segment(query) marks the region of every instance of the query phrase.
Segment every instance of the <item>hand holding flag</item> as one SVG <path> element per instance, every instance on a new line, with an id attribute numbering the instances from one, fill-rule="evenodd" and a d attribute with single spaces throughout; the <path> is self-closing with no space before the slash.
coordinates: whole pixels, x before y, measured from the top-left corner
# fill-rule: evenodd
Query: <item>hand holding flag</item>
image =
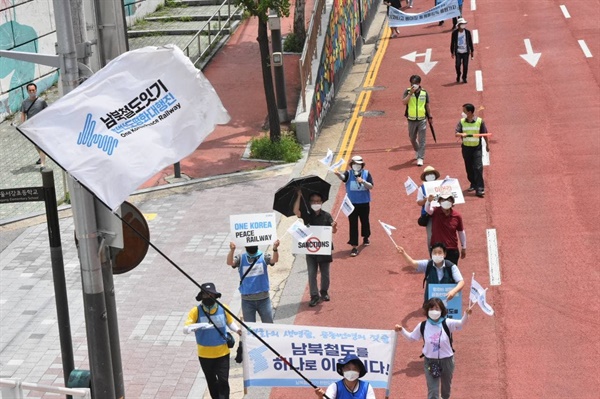
<path id="1" fill-rule="evenodd" d="M 329 170 L 334 172 L 344 164 L 345 164 L 345 160 L 342 158 L 337 162 L 329 167 Z"/>
<path id="2" fill-rule="evenodd" d="M 473 273 L 470 292 L 470 302 L 474 303 L 469 308 L 469 309 L 473 307 L 476 302 L 479 305 L 483 312 L 490 316 L 494 316 L 494 311 L 490 305 L 486 302 L 486 297 L 487 287 L 485 290 L 474 278 L 474 273 Z"/>

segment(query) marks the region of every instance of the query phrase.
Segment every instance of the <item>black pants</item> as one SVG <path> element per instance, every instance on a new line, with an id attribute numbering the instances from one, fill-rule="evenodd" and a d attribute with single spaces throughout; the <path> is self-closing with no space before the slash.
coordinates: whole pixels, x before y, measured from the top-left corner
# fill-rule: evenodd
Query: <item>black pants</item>
<path id="1" fill-rule="evenodd" d="M 349 239 L 348 244 L 354 246 L 358 246 L 359 243 L 358 238 L 358 224 L 359 218 L 361 225 L 361 236 L 364 238 L 369 238 L 371 234 L 370 227 L 369 217 L 370 209 L 370 203 L 364 203 L 362 204 L 354 204 L 355 208 L 353 212 L 348 216 L 349 222 Z"/>
<path id="2" fill-rule="evenodd" d="M 461 64 L 462 66 L 462 80 L 466 80 L 467 78 L 468 68 L 470 56 L 469 52 L 465 53 L 458 53 L 458 51 L 455 55 L 455 66 L 457 78 L 461 75 Z"/>
<path id="3" fill-rule="evenodd" d="M 230 389 L 228 381 L 230 366 L 230 360 L 229 355 L 217 358 L 205 358 L 199 357 L 200 364 L 205 376 L 210 394 L 212 399 L 229 399 L 230 395 Z"/>
<path id="4" fill-rule="evenodd" d="M 484 188 L 483 170 L 482 155 L 482 146 L 472 147 L 462 145 L 462 154 L 468 179 L 471 186 L 477 190 L 483 190 Z"/>
<path id="5" fill-rule="evenodd" d="M 460 258 L 460 250 L 456 249 L 447 249 L 445 259 L 457 265 Z"/>

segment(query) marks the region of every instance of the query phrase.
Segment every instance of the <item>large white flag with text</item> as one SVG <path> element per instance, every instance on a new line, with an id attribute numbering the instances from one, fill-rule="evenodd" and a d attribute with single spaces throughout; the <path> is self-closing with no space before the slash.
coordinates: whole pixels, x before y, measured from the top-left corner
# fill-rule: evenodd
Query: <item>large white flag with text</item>
<path id="1" fill-rule="evenodd" d="M 226 124 L 230 118 L 211 84 L 177 46 L 169 45 L 162 47 L 147 47 L 122 54 L 74 90 L 19 127 L 19 130 L 113 210 L 117 208 L 132 192 L 159 171 L 192 153 L 217 124 Z"/>

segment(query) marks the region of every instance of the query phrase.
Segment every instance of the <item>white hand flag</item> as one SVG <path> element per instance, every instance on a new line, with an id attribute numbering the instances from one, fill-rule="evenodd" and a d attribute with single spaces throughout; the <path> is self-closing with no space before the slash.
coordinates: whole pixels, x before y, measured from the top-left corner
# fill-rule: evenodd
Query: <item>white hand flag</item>
<path id="1" fill-rule="evenodd" d="M 404 184 L 406 191 L 407 195 L 410 195 L 418 189 L 418 187 L 415 182 L 410 178 L 412 177 L 408 177 L 406 182 Z"/>
<path id="2" fill-rule="evenodd" d="M 329 167 L 330 172 L 331 171 L 334 171 L 341 167 L 344 163 L 345 165 L 345 160 L 342 158 L 337 162 Z"/>
<path id="3" fill-rule="evenodd" d="M 351 202 L 347 194 L 346 194 L 343 201 L 341 205 L 341 211 L 347 216 L 348 216 L 353 212 L 355 208 L 353 204 Z"/>
<path id="4" fill-rule="evenodd" d="M 390 225 L 379 221 L 379 222 L 387 234 L 391 237 L 392 233 L 392 230 L 396 230 L 396 227 Z"/>
<path id="5" fill-rule="evenodd" d="M 319 161 L 324 165 L 329 167 L 333 159 L 333 151 L 330 149 L 328 149 L 327 155 Z"/>
<path id="6" fill-rule="evenodd" d="M 162 169 L 179 161 L 193 152 L 218 124 L 226 124 L 230 118 L 211 84 L 183 53 L 173 44 L 160 47 L 153 46 L 127 52 L 116 58 L 74 90 L 20 126 L 19 130 L 113 210 L 117 208 L 133 191 Z"/>
<path id="7" fill-rule="evenodd" d="M 472 280 L 470 294 L 470 300 L 474 303 L 478 303 L 483 312 L 490 316 L 494 316 L 494 311 L 490 305 L 486 301 L 486 293 L 487 289 L 485 289 L 475 280 L 473 275 Z"/>
<path id="8" fill-rule="evenodd" d="M 289 232 L 296 240 L 300 242 L 304 242 L 313 235 L 311 232 L 303 223 L 302 219 L 298 219 L 288 228 L 287 232 Z"/>

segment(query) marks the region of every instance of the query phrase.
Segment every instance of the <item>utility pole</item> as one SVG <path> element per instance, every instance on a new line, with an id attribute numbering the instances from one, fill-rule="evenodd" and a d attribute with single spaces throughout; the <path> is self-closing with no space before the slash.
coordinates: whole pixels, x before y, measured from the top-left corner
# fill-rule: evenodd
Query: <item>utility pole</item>
<path id="1" fill-rule="evenodd" d="M 270 13 L 268 17 L 269 25 L 271 32 L 272 60 L 274 75 L 276 94 L 279 121 L 284 122 L 290 121 L 289 120 L 287 109 L 287 103 L 285 87 L 285 79 L 283 61 L 283 47 L 282 42 L 280 17 L 275 10 L 270 10 Z"/>

